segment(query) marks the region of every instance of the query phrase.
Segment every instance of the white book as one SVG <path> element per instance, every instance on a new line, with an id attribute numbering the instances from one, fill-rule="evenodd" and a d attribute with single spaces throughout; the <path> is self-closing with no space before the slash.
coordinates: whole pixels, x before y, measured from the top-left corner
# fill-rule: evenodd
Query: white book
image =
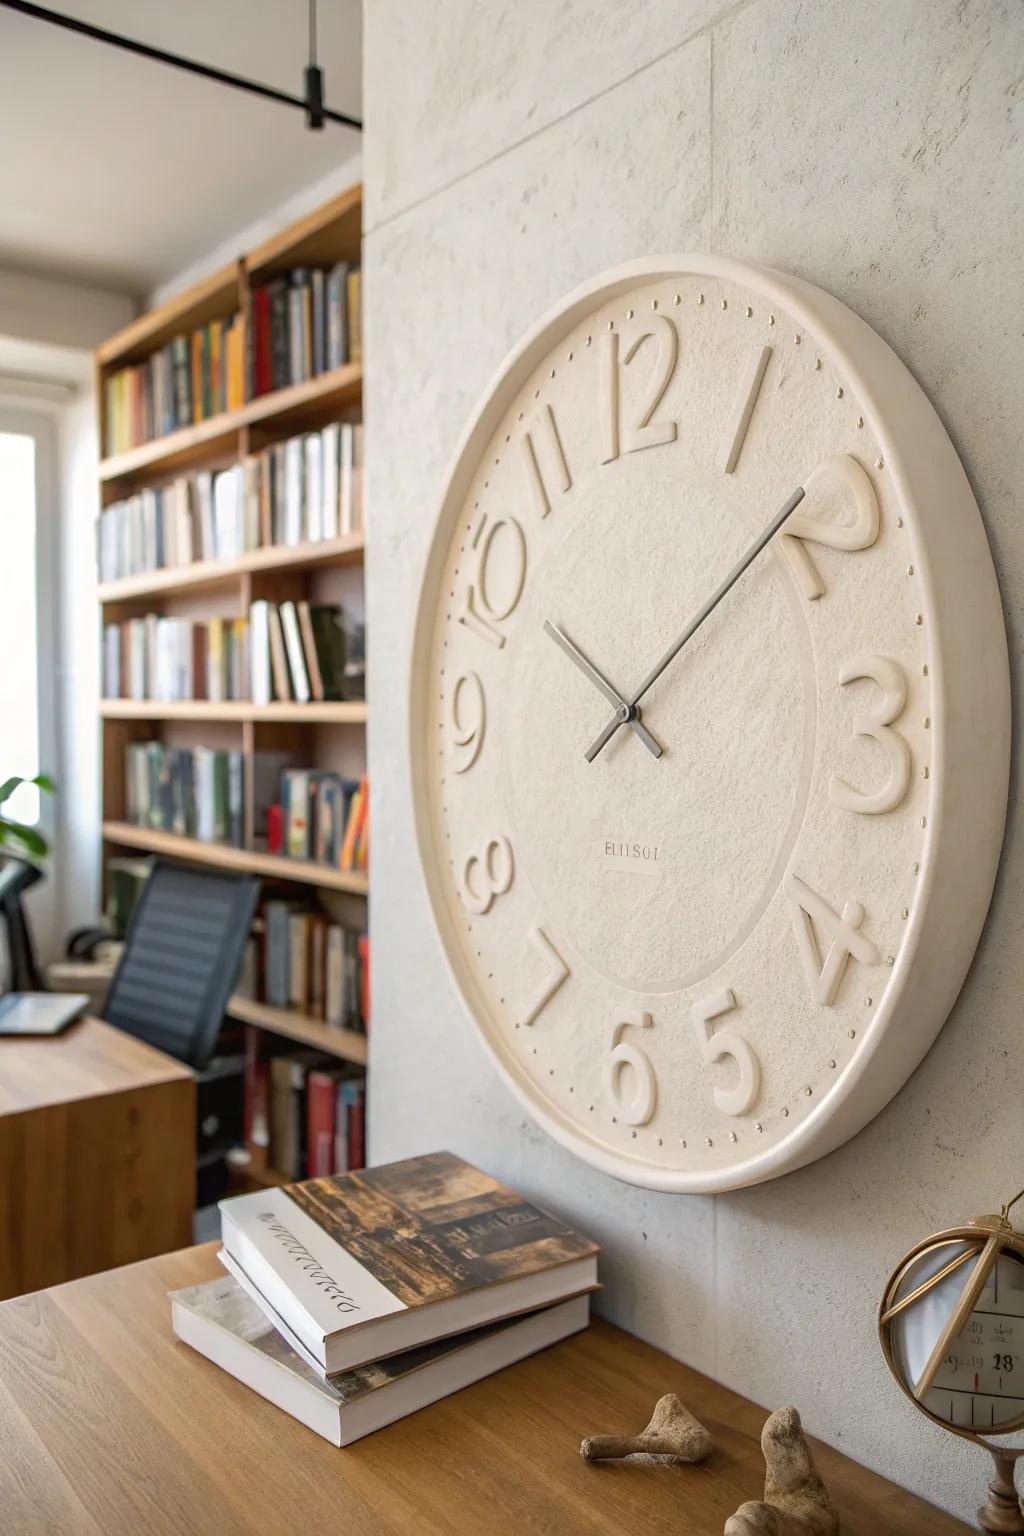
<path id="1" fill-rule="evenodd" d="M 327 931 L 326 953 L 325 1019 L 329 1026 L 340 1027 L 344 1024 L 344 930 L 340 925 L 331 924 Z"/>
<path id="2" fill-rule="evenodd" d="M 304 539 L 319 541 L 323 536 L 323 469 L 322 442 L 319 434 L 311 433 L 304 438 L 305 484 L 306 489 Z"/>
<path id="3" fill-rule="evenodd" d="M 220 1201 L 223 1248 L 325 1372 L 331 1375 L 596 1288 L 598 1246 L 453 1154 L 440 1152 L 385 1166 L 269 1189 Z M 379 1214 L 390 1206 L 403 1231 L 400 1244 Z"/>
<path id="4" fill-rule="evenodd" d="M 340 489 L 340 424 L 334 423 L 324 428 L 321 433 L 323 477 L 322 476 L 323 496 L 321 522 L 322 536 L 325 540 L 336 539 L 339 533 Z"/>
<path id="5" fill-rule="evenodd" d="M 354 424 L 346 423 L 341 426 L 340 447 L 340 531 L 342 535 L 351 534 L 356 528 L 355 474 L 356 470 L 355 459 L 356 438 Z"/>
<path id="6" fill-rule="evenodd" d="M 284 536 L 283 541 L 286 545 L 293 546 L 301 542 L 304 519 L 304 459 L 302 438 L 291 438 L 284 445 L 285 482 L 284 505 Z"/>
<path id="7" fill-rule="evenodd" d="M 295 603 L 291 601 L 284 601 L 279 606 L 279 610 L 287 655 L 292 688 L 296 701 L 307 704 L 312 697 Z"/>
<path id="8" fill-rule="evenodd" d="M 289 1346 L 254 1300 L 229 1276 L 171 1294 L 172 1326 L 177 1337 L 254 1391 L 336 1446 L 345 1446 L 585 1328 L 589 1319 L 589 1296 L 582 1295 L 550 1307 L 409 1352 L 382 1363 L 371 1364 L 325 1381 Z"/>
<path id="9" fill-rule="evenodd" d="M 254 600 L 250 607 L 249 626 L 250 696 L 253 703 L 259 705 L 269 704 L 272 699 L 268 604 L 265 599 Z"/>
<path id="10" fill-rule="evenodd" d="M 208 560 L 216 558 L 216 544 L 214 519 L 212 475 L 208 472 L 198 473 L 193 482 L 196 505 L 196 521 L 199 532 L 200 559 Z"/>

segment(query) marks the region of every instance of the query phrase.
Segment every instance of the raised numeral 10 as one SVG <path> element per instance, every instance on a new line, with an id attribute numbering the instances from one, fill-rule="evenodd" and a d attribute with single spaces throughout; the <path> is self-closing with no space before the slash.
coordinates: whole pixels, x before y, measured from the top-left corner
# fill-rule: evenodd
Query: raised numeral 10
<path id="1" fill-rule="evenodd" d="M 468 587 L 459 623 L 498 649 L 505 645 L 505 636 L 498 626 L 512 614 L 520 599 L 525 581 L 527 561 L 526 543 L 522 528 L 515 518 L 503 516 L 490 522 L 484 513 L 474 530 L 471 543 L 478 552 L 475 579 Z M 508 546 L 508 554 L 500 578 L 492 567 L 499 539 Z M 500 580 L 506 590 L 494 594 Z"/>

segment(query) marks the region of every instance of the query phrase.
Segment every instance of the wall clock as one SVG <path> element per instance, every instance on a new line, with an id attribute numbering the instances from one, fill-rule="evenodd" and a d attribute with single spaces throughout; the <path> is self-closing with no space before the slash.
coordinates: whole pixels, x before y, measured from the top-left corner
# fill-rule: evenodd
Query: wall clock
<path id="1" fill-rule="evenodd" d="M 1006 641 L 994 570 L 978 510 L 954 448 L 921 390 L 882 339 L 836 299 L 796 278 L 738 261 L 703 255 L 633 261 L 585 285 L 545 316 L 508 358 L 472 418 L 454 458 L 425 572 L 415 634 L 411 727 L 418 844 L 441 941 L 461 993 L 507 1081 L 551 1135 L 595 1166 L 635 1183 L 670 1191 L 720 1191 L 772 1178 L 832 1150 L 879 1112 L 922 1058 L 948 1014 L 975 950 L 993 886 L 1006 810 L 1010 714 Z"/>

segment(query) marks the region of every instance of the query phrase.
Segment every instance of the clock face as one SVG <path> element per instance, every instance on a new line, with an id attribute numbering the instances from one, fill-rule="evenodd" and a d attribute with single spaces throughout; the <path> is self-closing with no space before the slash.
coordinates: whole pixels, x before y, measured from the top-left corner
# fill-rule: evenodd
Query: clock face
<path id="1" fill-rule="evenodd" d="M 549 316 L 507 365 L 471 427 L 452 474 L 422 594 L 413 707 L 414 772 L 421 851 L 444 948 L 475 1019 L 508 1079 L 552 1133 L 598 1166 L 655 1188 L 723 1189 L 783 1172 L 859 1128 L 917 1062 L 953 998 L 936 988 L 928 1023 L 900 1041 L 880 1099 L 875 1052 L 899 1023 L 930 897 L 952 717 L 948 684 L 937 671 L 937 598 L 927 534 L 891 432 L 863 379 L 797 291 L 752 268 L 708 258 L 619 270 Z M 1005 806 L 1005 697 L 990 689 L 983 700 L 997 726 L 991 794 Z M 975 942 L 994 871 L 999 835 L 980 828 L 983 894 L 963 920 Z M 984 583 L 993 579 L 979 517 L 963 481 Z"/>
<path id="2" fill-rule="evenodd" d="M 897 1312 L 890 1325 L 893 1364 L 903 1386 L 929 1416 L 948 1426 L 978 1433 L 1004 1433 L 1024 1423 L 1024 1261 L 1018 1251 L 1004 1250 L 993 1263 L 971 1309 L 933 1360 L 934 1352 L 979 1261 L 980 1249 L 976 1242 L 963 1238 L 936 1242 L 907 1265 L 889 1299 L 890 1306 L 904 1301 L 904 1310 Z"/>

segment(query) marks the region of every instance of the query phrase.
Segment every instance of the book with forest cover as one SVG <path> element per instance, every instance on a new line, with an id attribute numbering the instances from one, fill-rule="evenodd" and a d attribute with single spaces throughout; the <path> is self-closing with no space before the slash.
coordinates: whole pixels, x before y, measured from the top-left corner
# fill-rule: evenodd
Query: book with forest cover
<path id="1" fill-rule="evenodd" d="M 597 1285 L 597 1245 L 452 1153 L 440 1152 L 388 1165 L 256 1192 L 220 1201 L 223 1248 L 323 1369 L 331 1374 L 592 1289 Z"/>
<path id="2" fill-rule="evenodd" d="M 583 1295 L 518 1317 L 411 1350 L 387 1360 L 367 1364 L 327 1380 L 286 1339 L 278 1323 L 229 1274 L 221 1278 L 170 1294 L 173 1330 L 178 1337 L 218 1366 L 336 1446 L 344 1446 L 588 1326 L 589 1296 Z"/>

